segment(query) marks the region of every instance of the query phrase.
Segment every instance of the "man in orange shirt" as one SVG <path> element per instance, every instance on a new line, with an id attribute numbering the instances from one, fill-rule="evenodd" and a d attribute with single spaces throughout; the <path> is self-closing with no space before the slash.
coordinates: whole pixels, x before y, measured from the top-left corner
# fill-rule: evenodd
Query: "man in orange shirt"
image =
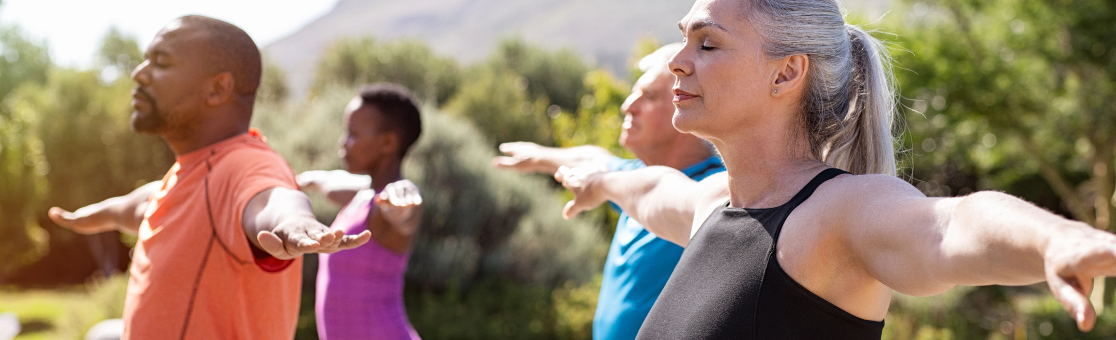
<path id="1" fill-rule="evenodd" d="M 53 207 L 48 215 L 60 225 L 85 234 L 114 230 L 138 233 L 125 304 L 123 339 L 291 339 L 295 332 L 299 301 L 301 254 L 313 252 L 333 252 L 358 246 L 370 240 L 369 232 L 347 236 L 341 231 L 334 232 L 314 219 L 307 196 L 298 191 L 293 172 L 279 155 L 270 149 L 257 131 L 248 128 L 261 71 L 260 53 L 247 33 L 227 22 L 200 16 L 185 16 L 170 23 L 155 37 L 145 54 L 145 61 L 134 70 L 132 130 L 161 136 L 176 155 L 176 162 L 161 182 L 150 183 L 125 196 L 113 198 L 70 212 Z"/>

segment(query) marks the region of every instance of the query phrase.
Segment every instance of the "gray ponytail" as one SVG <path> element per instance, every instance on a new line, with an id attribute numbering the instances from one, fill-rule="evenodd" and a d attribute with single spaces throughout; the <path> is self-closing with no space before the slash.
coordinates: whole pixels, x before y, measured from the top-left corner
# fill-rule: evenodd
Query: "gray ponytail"
<path id="1" fill-rule="evenodd" d="M 764 39 L 764 52 L 769 58 L 778 59 L 805 53 L 810 61 L 801 109 L 802 131 L 808 141 L 812 155 L 832 166 L 857 174 L 896 174 L 894 147 L 891 132 L 895 108 L 895 95 L 889 54 L 879 41 L 858 27 L 845 23 L 836 0 L 744 0 L 744 13 Z"/>

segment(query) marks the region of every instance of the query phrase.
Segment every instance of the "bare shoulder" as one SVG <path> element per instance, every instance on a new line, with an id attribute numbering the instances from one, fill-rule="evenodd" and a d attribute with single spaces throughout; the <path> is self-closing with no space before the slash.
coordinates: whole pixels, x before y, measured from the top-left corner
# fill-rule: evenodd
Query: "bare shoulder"
<path id="1" fill-rule="evenodd" d="M 692 238 L 716 208 L 727 202 L 730 198 L 730 194 L 728 186 L 728 177 L 725 171 L 709 176 L 704 179 L 699 181 L 692 192 L 692 201 L 694 205 L 694 219 L 691 226 L 690 238 Z"/>
<path id="2" fill-rule="evenodd" d="M 926 197 L 918 189 L 905 181 L 895 176 L 879 174 L 868 174 L 860 175 L 844 174 L 836 177 L 820 185 L 813 196 L 817 198 L 814 203 L 821 203 L 827 206 L 831 205 L 837 207 L 849 208 L 859 205 L 887 202 L 905 198 L 922 198 Z"/>
<path id="3" fill-rule="evenodd" d="M 877 174 L 854 175 L 844 174 L 822 183 L 811 197 L 796 212 L 811 215 L 806 217 L 814 217 L 826 220 L 831 227 L 852 226 L 866 230 L 872 228 L 864 228 L 866 223 L 872 224 L 897 217 L 908 210 L 917 209 L 927 198 L 918 189 L 896 176 Z"/>

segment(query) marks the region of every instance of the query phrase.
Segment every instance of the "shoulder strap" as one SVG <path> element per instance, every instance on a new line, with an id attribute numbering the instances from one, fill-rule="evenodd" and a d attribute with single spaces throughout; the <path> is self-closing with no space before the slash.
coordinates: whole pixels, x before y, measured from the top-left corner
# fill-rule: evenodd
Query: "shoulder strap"
<path id="1" fill-rule="evenodd" d="M 821 184 L 833 178 L 842 174 L 846 174 L 849 172 L 836 168 L 827 168 L 817 175 L 790 200 L 783 207 L 790 211 L 794 210 L 799 205 L 809 198 Z"/>

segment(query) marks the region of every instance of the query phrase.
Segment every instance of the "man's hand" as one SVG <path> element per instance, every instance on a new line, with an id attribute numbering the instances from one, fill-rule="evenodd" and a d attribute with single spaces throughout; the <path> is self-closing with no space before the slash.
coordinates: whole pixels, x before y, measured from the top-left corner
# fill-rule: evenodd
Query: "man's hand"
<path id="1" fill-rule="evenodd" d="M 585 166 L 573 168 L 562 166 L 557 171 L 554 176 L 557 181 L 561 182 L 564 187 L 574 194 L 574 199 L 568 202 L 563 211 L 563 217 L 566 219 L 572 219 L 582 212 L 592 209 L 606 202 L 607 200 L 601 191 L 598 184 L 604 174 L 608 173 L 608 169 L 602 166 Z"/>
<path id="2" fill-rule="evenodd" d="M 333 230 L 311 218 L 287 218 L 271 231 L 260 231 L 256 236 L 260 249 L 279 259 L 285 260 L 299 257 L 307 253 L 330 253 L 355 248 L 369 241 L 372 233 L 365 231 L 357 235 L 345 235 L 343 230 Z"/>
<path id="3" fill-rule="evenodd" d="M 150 198 L 161 187 L 161 181 L 155 181 L 140 187 L 126 195 L 112 198 L 81 208 L 74 212 L 70 212 L 58 207 L 52 207 L 48 212 L 48 217 L 58 225 L 81 234 L 93 234 L 115 230 L 135 234 L 141 224 Z"/>
<path id="4" fill-rule="evenodd" d="M 358 247 L 371 239 L 371 233 L 367 231 L 357 235 L 345 235 L 343 230 L 334 230 L 316 221 L 312 212 L 308 197 L 299 191 L 280 187 L 265 190 L 255 195 L 244 209 L 242 221 L 244 230 L 249 240 L 253 245 L 279 259 L 292 259 L 307 253 L 329 253 Z"/>
<path id="5" fill-rule="evenodd" d="M 506 169 L 513 170 L 525 173 L 550 173 L 555 172 L 559 165 L 547 156 L 553 154 L 560 152 L 559 149 L 544 147 L 532 142 L 512 142 L 508 143 L 502 143 L 499 147 L 499 151 L 508 156 L 501 156 L 494 158 L 493 162 L 494 166 L 500 169 Z"/>
<path id="6" fill-rule="evenodd" d="M 409 236 L 415 232 L 422 217 L 422 200 L 420 190 L 410 180 L 401 180 L 389 184 L 378 194 L 374 198 L 375 204 L 386 221 L 401 234 Z"/>
<path id="7" fill-rule="evenodd" d="M 1093 288 L 1093 278 L 1100 276 L 1116 277 L 1116 235 L 1098 231 L 1086 226 L 1049 239 L 1044 258 L 1047 283 L 1053 295 L 1073 317 L 1081 331 L 1089 331 L 1094 327 L 1096 320 L 1096 312 L 1088 298 Z"/>
<path id="8" fill-rule="evenodd" d="M 74 212 L 67 211 L 58 207 L 53 207 L 47 212 L 50 219 L 60 226 L 71 230 L 80 234 L 93 234 L 115 230 L 117 229 L 117 224 L 114 216 L 105 209 L 105 202 L 91 205 L 81 208 Z"/>

